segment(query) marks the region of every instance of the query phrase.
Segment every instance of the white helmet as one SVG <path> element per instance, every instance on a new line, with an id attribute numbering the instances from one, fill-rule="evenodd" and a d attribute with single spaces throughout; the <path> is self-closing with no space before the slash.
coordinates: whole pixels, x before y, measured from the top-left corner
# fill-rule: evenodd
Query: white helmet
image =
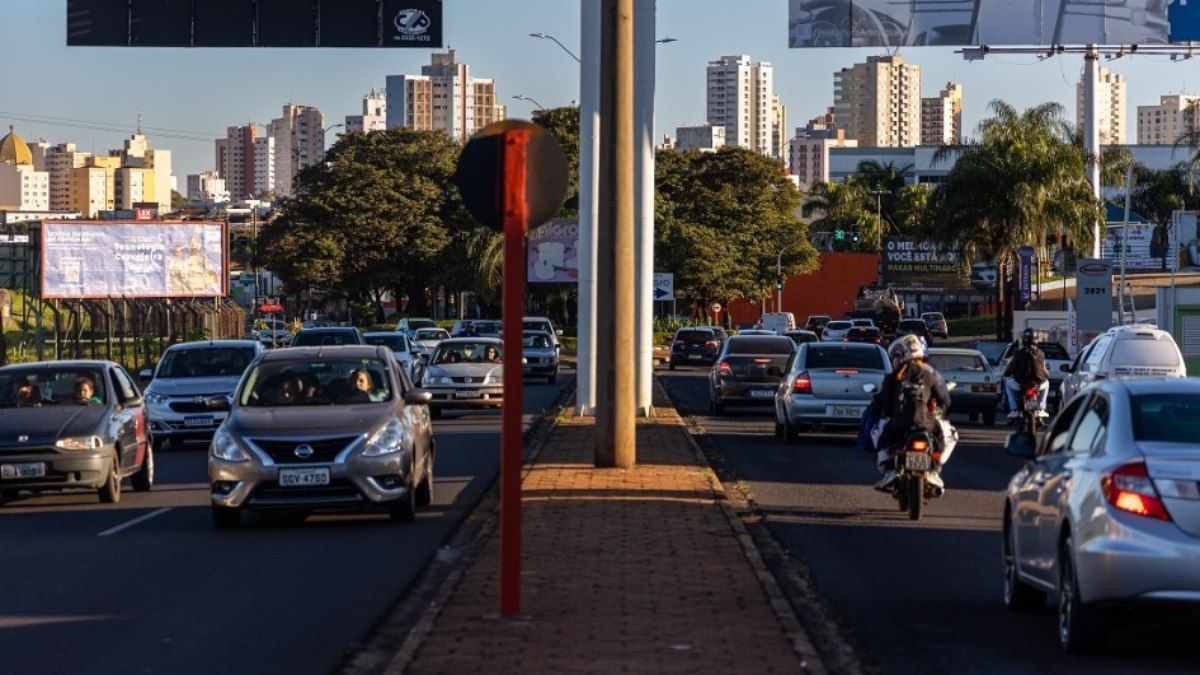
<path id="1" fill-rule="evenodd" d="M 891 359 L 895 362 L 902 363 L 906 363 L 915 359 L 923 359 L 925 356 L 925 348 L 923 343 L 919 337 L 913 334 L 909 334 L 900 337 L 889 346 L 888 352 Z"/>

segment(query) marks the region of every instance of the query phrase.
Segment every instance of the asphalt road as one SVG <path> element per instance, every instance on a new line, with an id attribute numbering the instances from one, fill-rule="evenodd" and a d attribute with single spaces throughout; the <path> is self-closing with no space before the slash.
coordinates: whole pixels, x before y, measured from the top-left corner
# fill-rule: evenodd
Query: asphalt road
<path id="1" fill-rule="evenodd" d="M 254 513 L 237 531 L 214 530 L 209 509 L 205 445 L 176 446 L 157 454 L 156 487 L 146 494 L 125 490 L 118 505 L 101 505 L 94 491 L 27 496 L 0 506 L 0 673 L 156 673 L 179 675 L 222 673 L 324 674 L 334 672 L 387 613 L 496 478 L 499 468 L 499 412 L 448 412 L 435 425 L 436 451 L 434 505 L 419 510 L 414 523 L 394 524 L 384 514 L 292 516 Z M 526 424 L 537 413 L 552 406 L 561 391 L 573 385 L 573 374 L 564 373 L 557 386 L 528 382 L 525 388 Z"/>
<path id="2" fill-rule="evenodd" d="M 708 414 L 706 367 L 658 372 L 707 447 L 725 466 L 727 490 L 740 481 L 765 521 L 771 535 L 828 605 L 826 616 L 841 625 L 842 639 L 856 650 L 865 668 L 893 675 L 976 674 L 1062 674 L 1197 673 L 1200 669 L 1192 641 L 1200 632 L 1200 615 L 1140 611 L 1124 617 L 1107 654 L 1087 657 L 1064 655 L 1057 647 L 1055 613 L 1013 614 L 1002 605 L 1001 520 L 1005 485 L 1021 463 L 1003 452 L 1004 426 L 984 427 L 952 415 L 961 439 L 943 473 L 948 493 L 930 502 L 921 521 L 915 522 L 899 511 L 893 498 L 870 488 L 878 477 L 872 457 L 854 449 L 852 432 L 802 435 L 799 445 L 787 445 L 774 437 L 772 408 L 731 408 L 719 418 Z"/>

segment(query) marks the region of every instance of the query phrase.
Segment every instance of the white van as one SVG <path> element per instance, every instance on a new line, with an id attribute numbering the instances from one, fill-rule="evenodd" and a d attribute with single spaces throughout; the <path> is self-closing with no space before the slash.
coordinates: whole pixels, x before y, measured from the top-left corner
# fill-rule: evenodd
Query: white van
<path id="1" fill-rule="evenodd" d="M 774 312 L 772 313 L 764 313 L 760 319 L 760 326 L 764 329 L 773 331 L 777 334 L 781 335 L 790 330 L 794 330 L 796 326 L 795 318 L 793 312 Z"/>

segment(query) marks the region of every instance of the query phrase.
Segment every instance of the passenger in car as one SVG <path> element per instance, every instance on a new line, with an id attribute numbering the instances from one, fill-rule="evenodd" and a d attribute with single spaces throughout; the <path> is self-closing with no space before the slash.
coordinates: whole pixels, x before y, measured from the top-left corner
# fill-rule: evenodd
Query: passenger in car
<path id="1" fill-rule="evenodd" d="M 9 391 L 9 395 L 6 397 L 10 405 L 17 407 L 36 407 L 41 405 L 40 399 L 32 383 L 25 377 L 17 377 L 10 384 Z"/>
<path id="2" fill-rule="evenodd" d="M 104 403 L 100 397 L 95 395 L 95 386 L 92 380 L 84 375 L 77 378 L 75 388 L 75 402 L 86 405 L 98 405 Z"/>

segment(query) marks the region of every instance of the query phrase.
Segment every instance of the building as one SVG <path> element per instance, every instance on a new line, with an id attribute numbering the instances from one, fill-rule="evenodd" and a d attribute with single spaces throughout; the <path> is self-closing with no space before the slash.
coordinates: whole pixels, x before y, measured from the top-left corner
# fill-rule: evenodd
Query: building
<path id="1" fill-rule="evenodd" d="M 49 174 L 50 186 L 50 210 L 74 210 L 77 197 L 72 193 L 73 175 L 74 170 L 84 166 L 92 154 L 79 151 L 73 143 L 62 143 L 45 148 L 44 165 Z"/>
<path id="2" fill-rule="evenodd" d="M 216 161 L 215 165 L 217 175 L 224 180 L 228 192 L 242 198 L 270 188 L 260 185 L 257 181 L 258 142 L 261 138 L 259 124 L 227 127 L 227 137 L 215 140 Z"/>
<path id="3" fill-rule="evenodd" d="M 282 117 L 272 120 L 268 126 L 267 134 L 274 140 L 274 163 L 275 193 L 280 196 L 294 196 L 294 180 L 299 171 L 323 161 L 325 153 L 325 118 L 323 113 L 315 107 L 290 104 L 284 104 Z M 236 199 L 244 199 L 262 191 L 252 191 L 242 195 L 234 192 L 230 186 L 231 195 Z"/>
<path id="4" fill-rule="evenodd" d="M 100 212 L 116 210 L 117 202 L 116 174 L 121 165 L 119 156 L 86 157 L 84 165 L 70 170 L 70 199 L 67 209 L 79 212 L 86 218 L 96 218 Z"/>
<path id="5" fill-rule="evenodd" d="M 718 125 L 703 124 L 701 125 L 677 127 L 676 134 L 675 149 L 682 151 L 691 150 L 714 151 L 726 145 L 725 127 Z"/>
<path id="6" fill-rule="evenodd" d="M 1137 143 L 1152 145 L 1174 145 L 1177 140 L 1186 133 L 1197 129 L 1197 113 L 1200 108 L 1200 96 L 1180 94 L 1161 96 L 1159 106 L 1137 106 Z"/>
<path id="7" fill-rule="evenodd" d="M 386 111 L 387 109 L 385 92 L 372 89 L 362 100 L 362 115 L 346 115 L 344 125 L 346 133 L 363 132 L 368 132 L 387 129 Z"/>
<path id="8" fill-rule="evenodd" d="M 497 104 L 494 80 L 472 78 L 468 64 L 455 61 L 455 53 L 452 49 L 444 53 L 432 53 L 430 66 L 423 66 L 420 75 L 393 75 L 386 78 L 384 110 L 387 129 L 402 127 L 417 130 L 441 130 L 464 144 L 478 130 L 504 117 L 504 106 Z"/>
<path id="9" fill-rule="evenodd" d="M 1105 144 L 1125 144 L 1127 122 L 1125 109 L 1127 100 L 1127 85 L 1122 75 L 1110 71 L 1106 68 L 1100 66 L 1098 75 L 1099 79 L 1095 92 L 1096 99 L 1094 108 L 1096 112 L 1100 143 Z M 1082 80 L 1076 86 L 1076 124 L 1080 131 L 1084 129 L 1084 114 L 1087 109 L 1084 102 L 1085 84 Z"/>
<path id="10" fill-rule="evenodd" d="M 949 82 L 937 97 L 921 98 L 921 145 L 947 145 L 960 143 L 962 138 L 962 114 L 963 90 L 962 85 Z"/>
<path id="11" fill-rule="evenodd" d="M 781 162 L 786 161 L 787 145 L 786 131 L 788 127 L 787 114 L 787 108 L 782 103 L 778 94 L 772 94 L 771 155 Z"/>
<path id="12" fill-rule="evenodd" d="M 708 64 L 706 80 L 706 120 L 709 125 L 724 127 L 727 144 L 745 148 L 765 155 L 782 158 L 782 145 L 779 141 L 781 133 L 775 126 L 783 116 L 783 111 L 773 90 L 773 68 L 769 62 L 752 62 L 748 55 L 722 56 Z"/>
<path id="13" fill-rule="evenodd" d="M 24 140 L 16 133 L 14 128 L 10 126 L 9 133 L 0 139 L 0 211 L 49 211 L 49 172 L 39 171 L 34 166 L 32 152 Z"/>
<path id="14" fill-rule="evenodd" d="M 190 204 L 209 207 L 230 203 L 230 195 L 225 182 L 216 172 L 209 171 L 198 174 L 187 175 L 187 197 Z"/>
<path id="15" fill-rule="evenodd" d="M 900 55 L 870 56 L 867 61 L 841 70 L 834 74 L 834 108 L 836 117 L 846 130 L 846 137 L 855 139 L 859 147 L 913 147 L 920 143 L 921 126 L 920 65 L 906 63 Z"/>

